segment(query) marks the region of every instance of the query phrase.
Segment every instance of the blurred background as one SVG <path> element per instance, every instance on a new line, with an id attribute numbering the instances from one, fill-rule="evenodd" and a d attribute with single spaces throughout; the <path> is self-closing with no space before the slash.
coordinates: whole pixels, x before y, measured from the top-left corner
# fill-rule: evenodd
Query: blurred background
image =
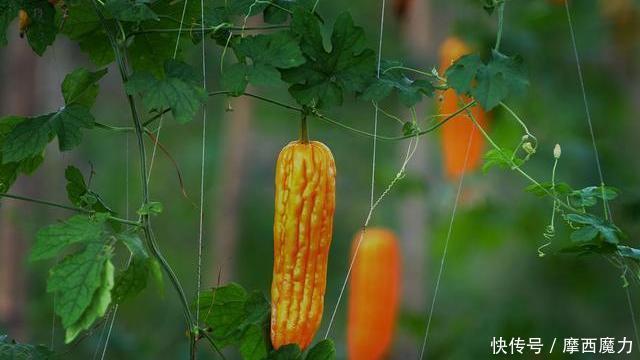
<path id="1" fill-rule="evenodd" d="M 463 198 L 453 228 L 446 265 L 432 321 L 426 359 L 489 359 L 491 337 L 541 337 L 545 343 L 568 337 L 634 337 L 633 324 L 619 272 L 603 258 L 553 254 L 554 249 L 569 241 L 567 230 L 559 226 L 548 256 L 538 257 L 537 248 L 546 242 L 543 232 L 550 219 L 551 203 L 524 192 L 525 180 L 514 173 L 496 169 L 484 174 L 477 172 L 465 177 Z M 281 148 L 298 135 L 298 117 L 292 112 L 247 98 L 209 98 L 205 187 L 205 225 L 204 286 L 233 281 L 268 294 L 271 282 L 274 163 Z M 640 164 L 637 139 L 640 135 L 640 4 L 634 0 L 583 0 L 570 2 L 605 180 L 621 190 L 622 196 L 611 205 L 616 222 L 628 234 L 631 246 L 640 246 Z M 507 101 L 525 120 L 539 141 L 539 152 L 525 167 L 536 178 L 548 181 L 553 163 L 552 147 L 559 142 L 563 150 L 556 178 L 579 188 L 599 183 L 562 1 L 507 1 L 502 52 L 524 56 L 531 84 L 525 95 Z M 402 306 L 390 359 L 414 358 L 419 352 L 448 227 L 457 184 L 443 177 L 439 133 L 423 136 L 407 174 L 376 211 L 371 225 L 393 228 L 401 239 L 403 261 Z M 26 257 L 37 229 L 70 215 L 62 210 L 3 199 L 0 206 L 0 331 L 22 341 L 63 347 L 63 332 L 52 317 L 53 299 L 44 289 L 49 263 L 27 263 Z M 155 156 L 151 181 L 152 200 L 163 202 L 166 211 L 154 221 L 158 241 L 190 295 L 195 294 L 199 210 L 191 203 L 199 197 L 201 117 L 184 126 L 165 118 L 160 140 L 179 165 L 190 200 L 183 196 L 174 165 L 162 152 Z M 10 192 L 66 204 L 64 168 L 71 164 L 93 175 L 91 187 L 122 215 L 134 215 L 140 199 L 135 138 L 98 129 L 86 132 L 81 148 L 61 155 L 54 144 L 48 148 L 45 163 L 34 176 L 21 178 Z M 402 60 L 406 65 L 427 70 L 438 64 L 438 46 L 447 36 L 458 35 L 476 49 L 489 49 L 495 38 L 495 19 L 485 13 L 479 0 L 388 0 L 382 57 Z M 324 333 L 347 269 L 352 238 L 363 222 L 369 206 L 372 141 L 314 119 L 310 124 L 310 135 L 331 147 L 337 164 L 337 204 L 323 325 L 317 338 Z M 19 37 L 16 23 L 9 33 L 10 44 L 0 50 L 0 114 L 34 115 L 57 109 L 62 103 L 59 87 L 66 73 L 80 66 L 93 68 L 86 56 L 63 36 L 39 59 Z M 168 284 L 164 292 L 152 286 L 119 309 L 105 358 L 128 359 L 185 358 L 187 342 L 179 301 Z M 104 78 L 94 114 L 102 123 L 127 126 L 130 116 L 116 68 Z M 319 11 L 330 21 L 342 10 L 349 10 L 368 35 L 370 47 L 377 47 L 380 6 L 379 2 L 322 0 Z M 378 142 L 376 178 L 377 194 L 394 178 L 409 142 Z M 327 114 L 359 129 L 372 130 L 373 111 L 370 104 L 348 100 L 346 105 Z M 489 132 L 502 146 L 516 147 L 522 134 L 517 124 L 502 110 L 493 111 Z M 64 354 L 67 359 L 89 359 L 102 352 L 103 324 Z M 341 305 L 332 332 L 340 359 L 345 357 L 346 297 Z M 207 59 L 209 90 L 219 89 L 219 48 L 210 43 Z M 402 133 L 397 121 L 381 117 L 379 133 L 391 135 Z M 421 124 L 436 111 L 436 102 L 429 98 L 417 108 Z M 286 90 L 265 88 L 249 90 L 291 103 Z M 408 114 L 398 102 L 384 103 L 385 109 L 408 119 Z M 631 302 L 640 312 L 640 290 L 631 286 Z M 203 345 L 201 358 L 215 358 Z M 199 49 L 192 56 L 193 64 L 199 64 Z M 124 265 L 126 256 L 115 259 Z"/>

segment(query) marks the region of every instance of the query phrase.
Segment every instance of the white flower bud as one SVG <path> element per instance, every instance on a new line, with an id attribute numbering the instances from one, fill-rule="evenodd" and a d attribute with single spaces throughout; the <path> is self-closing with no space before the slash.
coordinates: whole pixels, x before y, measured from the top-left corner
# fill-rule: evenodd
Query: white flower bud
<path id="1" fill-rule="evenodd" d="M 553 153 L 555 159 L 559 159 L 562 153 L 561 148 L 559 144 L 556 144 L 554 148 Z"/>

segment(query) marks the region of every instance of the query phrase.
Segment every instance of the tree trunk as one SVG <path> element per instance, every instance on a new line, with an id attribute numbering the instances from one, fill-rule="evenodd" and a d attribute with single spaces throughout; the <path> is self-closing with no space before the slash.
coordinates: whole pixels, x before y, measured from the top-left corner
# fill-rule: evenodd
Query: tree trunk
<path id="1" fill-rule="evenodd" d="M 223 153 L 219 171 L 220 179 L 216 199 L 216 208 L 214 213 L 212 246 L 215 256 L 214 266 L 210 270 L 210 280 L 216 283 L 220 274 L 220 282 L 224 283 L 233 279 L 235 275 L 234 257 L 236 252 L 236 246 L 238 239 L 238 220 L 240 211 L 241 193 L 246 167 L 248 145 L 251 127 L 250 122 L 253 112 L 253 107 L 250 99 L 246 97 L 241 97 L 230 100 L 233 111 L 229 112 L 225 123 L 225 128 L 223 136 Z"/>

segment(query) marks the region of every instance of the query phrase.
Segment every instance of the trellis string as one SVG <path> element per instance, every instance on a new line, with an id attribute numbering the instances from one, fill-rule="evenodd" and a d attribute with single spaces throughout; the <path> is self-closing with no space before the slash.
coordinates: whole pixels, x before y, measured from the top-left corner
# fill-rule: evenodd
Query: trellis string
<path id="1" fill-rule="evenodd" d="M 600 183 L 603 194 L 605 183 L 599 153 L 596 142 L 595 132 L 593 128 L 592 120 L 589 103 L 586 93 L 585 83 L 579 53 L 577 47 L 577 43 L 569 5 L 569 0 L 565 0 L 564 3 L 572 46 L 577 69 L 579 84 L 585 109 L 587 121 L 592 143 L 597 170 L 601 184 Z M 640 345 L 640 338 L 638 330 L 630 291 L 628 286 L 624 286 L 633 327 L 636 343 Z M 604 207 L 604 215 L 606 220 L 612 220 L 612 215 L 607 197 L 602 195 Z"/>
<path id="2" fill-rule="evenodd" d="M 199 323 L 200 303 L 201 271 L 202 264 L 203 236 L 204 208 L 204 182 L 205 170 L 206 140 L 206 126 L 207 120 L 206 103 L 203 106 L 203 117 L 202 136 L 201 167 L 200 192 L 200 221 L 199 226 L 198 249 L 197 277 L 196 298 L 196 309 L 195 324 L 197 327 Z M 204 23 L 204 0 L 201 0 L 201 21 L 203 25 L 201 34 L 202 38 L 202 61 L 203 83 L 203 87 L 206 93 L 206 55 Z"/>
<path id="3" fill-rule="evenodd" d="M 470 132 L 464 159 L 463 168 L 459 181 L 450 219 L 449 223 L 448 230 L 437 276 L 431 303 L 429 314 L 427 319 L 427 323 L 419 355 L 419 359 L 423 359 L 426 349 L 427 342 L 437 297 L 439 292 L 440 283 L 444 272 L 448 248 L 453 229 L 455 218 L 457 214 L 457 209 L 462 191 L 468 161 L 468 157 L 472 143 L 475 125 Z"/>
<path id="4" fill-rule="evenodd" d="M 377 199 L 369 210 L 361 231 L 352 257 L 336 303 L 333 309 L 329 324 L 324 338 L 327 339 L 330 333 L 336 315 L 343 296 L 355 262 L 361 243 L 374 211 L 380 203 L 388 194 L 396 183 L 403 178 L 408 164 L 413 157 L 417 149 L 419 142 L 419 137 L 417 134 L 415 137 L 410 139 L 406 154 L 401 167 L 394 178 L 385 189 L 381 195 Z"/>
<path id="5" fill-rule="evenodd" d="M 373 146 L 371 178 L 370 205 L 367 217 L 357 244 L 346 275 L 344 280 L 335 306 L 334 307 L 325 336 L 325 340 L 329 335 L 347 283 L 349 279 L 355 259 L 359 250 L 360 243 L 366 231 L 366 227 L 368 223 L 374 208 L 375 175 L 376 163 L 377 134 L 378 116 L 378 106 L 375 106 L 374 117 Z M 381 77 L 380 76 L 382 45 L 384 28 L 384 15 L 386 4 L 386 0 L 382 0 L 379 35 L 377 67 L 377 78 Z M 314 12 L 318 4 L 319 0 L 316 0 L 312 10 Z"/>

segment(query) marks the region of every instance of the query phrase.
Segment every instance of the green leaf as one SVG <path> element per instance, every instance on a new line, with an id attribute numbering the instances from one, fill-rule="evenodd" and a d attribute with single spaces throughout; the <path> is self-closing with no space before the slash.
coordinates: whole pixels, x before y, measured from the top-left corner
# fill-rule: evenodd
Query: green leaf
<path id="1" fill-rule="evenodd" d="M 81 206 L 82 202 L 82 196 L 86 193 L 88 189 L 83 176 L 79 169 L 73 166 L 68 166 L 65 171 L 65 177 L 67 181 L 66 189 L 67 193 L 69 199 L 74 205 Z"/>
<path id="2" fill-rule="evenodd" d="M 19 343 L 15 341 L 10 341 L 6 335 L 0 335 L 0 359 L 7 360 L 47 360 L 55 358 L 54 354 L 47 346 L 41 345 L 35 345 Z"/>
<path id="3" fill-rule="evenodd" d="M 286 69 L 301 65 L 305 62 L 303 55 L 298 45 L 293 36 L 288 32 L 280 31 L 267 35 L 263 34 L 241 38 L 234 46 L 235 53 L 242 59 L 247 58 L 251 59 L 252 65 L 246 65 L 242 70 L 236 66 L 235 73 L 227 81 L 235 79 L 235 86 L 231 86 L 231 91 L 243 88 L 242 81 L 238 82 L 238 78 L 246 76 L 249 81 L 257 85 L 268 86 L 280 81 L 280 72 L 276 69 Z"/>
<path id="4" fill-rule="evenodd" d="M 81 129 L 92 129 L 95 121 L 88 108 L 78 104 L 72 104 L 55 113 L 51 114 L 47 121 L 50 126 L 52 131 L 58 136 L 59 148 L 62 151 L 68 151 L 80 144 L 82 139 L 82 134 Z"/>
<path id="5" fill-rule="evenodd" d="M 58 28 L 55 23 L 55 8 L 46 0 L 23 0 L 22 5 L 29 17 L 30 22 L 26 30 L 27 39 L 34 52 L 41 56 L 45 51 L 47 47 L 53 43 L 58 32 Z"/>
<path id="6" fill-rule="evenodd" d="M 89 56 L 92 62 L 98 66 L 103 66 L 113 62 L 115 58 L 114 53 L 108 38 L 100 21 L 95 12 L 94 6 L 90 0 L 77 0 L 64 3 L 67 8 L 67 18 L 59 21 L 64 21 L 61 32 L 72 40 L 78 43 L 81 50 Z"/>
<path id="7" fill-rule="evenodd" d="M 380 78 L 374 78 L 374 80 L 366 89 L 361 96 L 365 101 L 374 101 L 378 102 L 389 95 L 392 90 L 396 90 L 403 105 L 410 107 L 421 101 L 423 96 L 433 96 L 435 88 L 431 82 L 424 80 L 413 80 L 407 77 L 398 69 L 391 68 L 403 66 L 397 62 L 387 62 L 383 64 Z"/>
<path id="8" fill-rule="evenodd" d="M 271 306 L 261 293 L 255 292 L 248 294 L 239 284 L 231 283 L 225 286 L 215 288 L 210 291 L 202 293 L 200 299 L 200 312 L 204 317 L 204 321 L 212 330 L 211 336 L 218 347 L 223 348 L 230 345 L 238 345 L 244 359 L 264 359 L 267 353 L 266 329 Z"/>
<path id="9" fill-rule="evenodd" d="M 254 324 L 258 324 L 263 323 L 267 321 L 270 310 L 270 305 L 261 292 L 257 291 L 253 291 L 247 298 L 244 307 L 244 318 L 241 326 L 246 326 Z"/>
<path id="10" fill-rule="evenodd" d="M 597 230 L 597 234 L 601 240 L 607 243 L 617 245 L 624 236 L 622 232 L 616 225 L 606 221 L 601 218 L 591 214 L 586 213 L 584 214 L 569 214 L 565 215 L 565 219 L 571 223 L 583 225 L 580 229 L 572 234 L 572 239 L 575 237 L 579 239 L 586 238 L 592 234 L 593 230 L 588 229 L 582 230 L 586 227 L 591 227 Z M 573 235 L 579 231 L 583 231 L 584 232 Z"/>
<path id="11" fill-rule="evenodd" d="M 596 227 L 598 228 L 599 233 L 605 242 L 615 245 L 619 243 L 620 239 L 624 237 L 624 235 L 618 227 L 613 224 L 604 223 Z"/>
<path id="12" fill-rule="evenodd" d="M 88 188 L 83 176 L 79 169 L 73 166 L 68 166 L 65 172 L 65 177 L 67 181 L 66 189 L 69 200 L 75 205 L 86 209 L 90 209 L 100 213 L 114 213 L 104 202 L 100 196 L 89 189 Z"/>
<path id="13" fill-rule="evenodd" d="M 254 64 L 260 64 L 283 69 L 299 66 L 305 62 L 304 57 L 292 34 L 283 31 L 279 31 L 268 35 L 261 34 L 259 35 L 244 37 L 234 46 L 234 50 L 241 56 L 250 58 Z"/>
<path id="14" fill-rule="evenodd" d="M 621 255 L 628 258 L 632 259 L 636 261 L 640 261 L 640 250 L 635 248 L 630 247 L 621 245 L 618 245 L 617 248 L 620 254 Z"/>
<path id="15" fill-rule="evenodd" d="M 105 314 L 111 302 L 111 290 L 114 286 L 114 267 L 111 261 L 107 260 L 103 267 L 100 286 L 96 290 L 90 304 L 84 311 L 81 316 L 77 321 L 66 328 L 65 337 L 65 343 L 71 343 L 81 331 L 89 329 L 94 322 Z"/>
<path id="16" fill-rule="evenodd" d="M 51 139 L 51 131 L 48 125 L 50 114 L 29 119 L 25 118 L 21 118 L 19 123 L 7 134 L 3 142 L 2 153 L 2 159 L 4 164 L 21 161 L 27 158 L 41 155 L 45 147 Z"/>
<path id="17" fill-rule="evenodd" d="M 281 24 L 287 21 L 289 17 L 289 13 L 282 8 L 289 9 L 289 1 L 276 0 L 276 1 L 271 2 L 276 5 L 268 5 L 265 9 L 263 13 L 263 19 L 265 23 L 270 24 Z"/>
<path id="18" fill-rule="evenodd" d="M 579 243 L 576 245 L 568 246 L 561 249 L 561 252 L 566 253 L 575 253 L 579 255 L 596 254 L 610 254 L 614 253 L 617 249 L 617 247 L 608 243 L 604 243 L 589 242 L 585 243 Z"/>
<path id="19" fill-rule="evenodd" d="M 328 360 L 335 359 L 335 351 L 336 353 L 335 347 L 333 343 L 330 339 L 326 339 L 321 341 L 311 348 L 306 356 L 306 360 Z"/>
<path id="20" fill-rule="evenodd" d="M 213 329 L 212 337 L 217 341 L 225 342 L 238 337 L 237 335 L 238 329 L 243 322 L 245 317 L 244 307 L 247 297 L 246 291 L 239 285 L 234 283 L 228 285 L 212 289 L 211 291 L 202 293 L 200 300 L 200 311 L 204 316 L 204 322 Z"/>
<path id="21" fill-rule="evenodd" d="M 618 190 L 612 187 L 590 186 L 582 189 L 576 190 L 569 194 L 571 203 L 578 207 L 590 207 L 596 205 L 599 199 L 607 200 L 607 201 L 615 199 L 618 195 Z"/>
<path id="22" fill-rule="evenodd" d="M 170 108 L 174 117 L 178 122 L 185 123 L 191 120 L 207 97 L 205 90 L 198 84 L 196 83 L 191 75 L 185 75 L 193 73 L 189 65 L 173 60 L 168 60 L 165 64 L 165 77 L 160 79 L 156 78 L 147 72 L 135 73 L 126 84 L 125 87 L 128 94 L 133 95 L 139 93 L 143 94 L 143 101 L 148 108 L 158 110 L 165 108 Z"/>
<path id="23" fill-rule="evenodd" d="M 282 346 L 277 350 L 272 350 L 268 357 L 268 360 L 302 360 L 302 354 L 301 350 L 297 344 L 288 344 L 283 346 Z"/>
<path id="24" fill-rule="evenodd" d="M 239 351 L 244 360 L 261 360 L 267 358 L 267 351 L 268 347 L 266 339 L 266 330 L 262 327 L 255 325 L 250 325 L 244 333 L 240 341 Z"/>
<path id="25" fill-rule="evenodd" d="M 138 215 L 158 215 L 163 212 L 163 207 L 162 203 L 158 202 L 151 202 L 147 203 L 142 205 L 142 206 L 137 212 Z"/>
<path id="26" fill-rule="evenodd" d="M 510 95 L 521 93 L 529 84 L 525 74 L 522 57 L 517 56 L 509 57 L 493 50 L 491 60 L 487 65 L 480 68 L 476 76 L 477 84 L 471 91 L 472 95 L 482 106 L 486 110 L 490 110 L 496 106 Z"/>
<path id="27" fill-rule="evenodd" d="M 518 56 L 509 57 L 496 51 L 492 51 L 492 56 L 488 64 L 483 64 L 478 55 L 470 55 L 464 56 L 455 62 L 446 72 L 449 86 L 461 94 L 469 93 L 480 103 L 485 110 L 491 110 L 510 95 L 521 93 L 529 84 L 525 74 L 522 58 Z"/>
<path id="28" fill-rule="evenodd" d="M 116 235 L 117 239 L 123 242 L 129 250 L 133 258 L 131 259 L 136 259 L 143 260 L 148 258 L 148 255 L 143 244 L 141 239 L 137 234 L 128 232 L 124 232 Z"/>
<path id="29" fill-rule="evenodd" d="M 488 171 L 491 167 L 496 166 L 507 169 L 513 167 L 514 165 L 519 166 L 524 162 L 521 158 L 513 157 L 513 160 L 511 154 L 514 152 L 507 149 L 500 150 L 496 149 L 491 149 L 484 155 L 485 161 L 482 168 L 483 172 Z"/>
<path id="30" fill-rule="evenodd" d="M 162 271 L 161 266 L 156 259 L 151 259 L 148 265 L 152 280 L 153 280 L 158 290 L 158 292 L 162 297 L 164 294 L 164 280 Z"/>
<path id="31" fill-rule="evenodd" d="M 61 318 L 63 327 L 67 329 L 77 322 L 92 304 L 94 295 L 98 289 L 103 286 L 104 268 L 112 254 L 111 246 L 98 242 L 88 244 L 84 251 L 68 256 L 52 268 L 47 283 L 47 292 L 56 293 L 55 312 Z"/>
<path id="32" fill-rule="evenodd" d="M 240 63 L 236 63 L 226 68 L 222 74 L 221 84 L 223 88 L 227 91 L 231 92 L 231 96 L 238 96 L 242 95 L 245 89 L 248 84 L 248 73 L 249 71 L 246 64 Z"/>
<path id="33" fill-rule="evenodd" d="M 4 144 L 7 136 L 13 129 L 16 125 L 25 120 L 25 118 L 14 116 L 10 116 L 0 119 L 0 192 L 7 192 L 11 186 L 16 180 L 19 173 L 32 174 L 43 161 L 42 151 L 34 156 L 24 158 L 23 160 L 17 161 L 8 161 L 5 163 L 3 159 Z"/>
<path id="34" fill-rule="evenodd" d="M 568 221 L 580 224 L 587 225 L 596 225 L 600 224 L 600 220 L 596 217 L 590 214 L 567 214 L 565 217 Z"/>
<path id="35" fill-rule="evenodd" d="M 312 14 L 298 7 L 294 12 L 291 27 L 292 32 L 300 39 L 300 46 L 306 58 L 306 63 L 300 66 L 282 71 L 283 80 L 291 84 L 289 92 L 301 105 L 318 107 L 342 104 L 345 92 L 360 93 L 365 89 L 375 75 L 375 53 L 371 50 L 365 48 L 365 38 L 363 29 L 354 25 L 350 13 L 342 13 L 336 20 L 331 38 L 331 51 L 325 49 L 318 19 Z"/>
<path id="36" fill-rule="evenodd" d="M 91 72 L 83 68 L 79 68 L 66 76 L 62 84 L 62 92 L 66 105 L 79 104 L 86 106 L 87 108 L 91 108 L 95 102 L 96 97 L 99 89 L 97 83 L 107 72 L 106 68 L 95 72 Z"/>
<path id="37" fill-rule="evenodd" d="M 475 54 L 470 54 L 461 57 L 450 66 L 445 72 L 446 79 L 449 86 L 461 94 L 470 92 L 472 88 L 472 84 L 479 69 L 485 66 L 479 56 Z"/>
<path id="38" fill-rule="evenodd" d="M 174 33 L 153 33 L 136 36 L 128 48 L 129 57 L 134 74 L 147 72 L 152 74 L 155 78 L 162 78 L 166 70 L 167 62 L 177 62 L 177 60 L 166 60 L 172 59 L 175 47 L 176 37 Z M 175 28 L 175 23 L 165 28 Z M 153 25 L 154 28 L 160 25 Z M 201 18 L 198 14 L 197 19 Z"/>
<path id="39" fill-rule="evenodd" d="M 571 233 L 570 239 L 575 242 L 587 242 L 593 240 L 598 234 L 598 229 L 590 225 L 587 225 Z"/>
<path id="40" fill-rule="evenodd" d="M 142 0 L 137 0 L 133 1 L 129 0 L 109 0 L 105 2 L 105 8 L 114 18 L 122 21 L 137 22 L 147 20 L 159 20 L 158 15 L 146 4 L 150 1 Z"/>
<path id="41" fill-rule="evenodd" d="M 3 163 L 15 162 L 41 155 L 49 141 L 56 135 L 58 136 L 59 147 L 61 151 L 67 151 L 80 144 L 82 137 L 81 128 L 92 128 L 94 124 L 94 118 L 85 106 L 77 104 L 73 104 L 69 106 L 64 107 L 57 112 L 32 118 L 25 119 L 16 125 L 6 137 L 2 148 L 3 158 Z"/>
<path id="42" fill-rule="evenodd" d="M 104 225 L 107 216 L 99 216 L 91 217 L 87 215 L 77 215 L 61 223 L 48 226 L 38 231 L 36 238 L 36 242 L 30 254 L 30 261 L 42 260 L 54 257 L 58 255 L 60 251 L 69 245 L 76 243 L 90 243 L 98 241 L 103 237 Z"/>
<path id="43" fill-rule="evenodd" d="M 548 181 L 544 183 L 536 184 L 532 184 L 526 187 L 525 191 L 529 192 L 537 196 L 543 197 L 544 196 L 548 196 L 550 191 L 552 193 L 554 192 L 560 196 L 565 196 L 573 191 L 570 186 L 566 183 L 562 182 L 557 183 L 554 185 Z"/>
<path id="44" fill-rule="evenodd" d="M 113 289 L 113 298 L 118 304 L 127 299 L 135 296 L 147 287 L 147 281 L 149 274 L 149 262 L 147 258 L 136 258 L 134 257 L 126 269 L 118 274 L 115 281 L 115 286 Z"/>

